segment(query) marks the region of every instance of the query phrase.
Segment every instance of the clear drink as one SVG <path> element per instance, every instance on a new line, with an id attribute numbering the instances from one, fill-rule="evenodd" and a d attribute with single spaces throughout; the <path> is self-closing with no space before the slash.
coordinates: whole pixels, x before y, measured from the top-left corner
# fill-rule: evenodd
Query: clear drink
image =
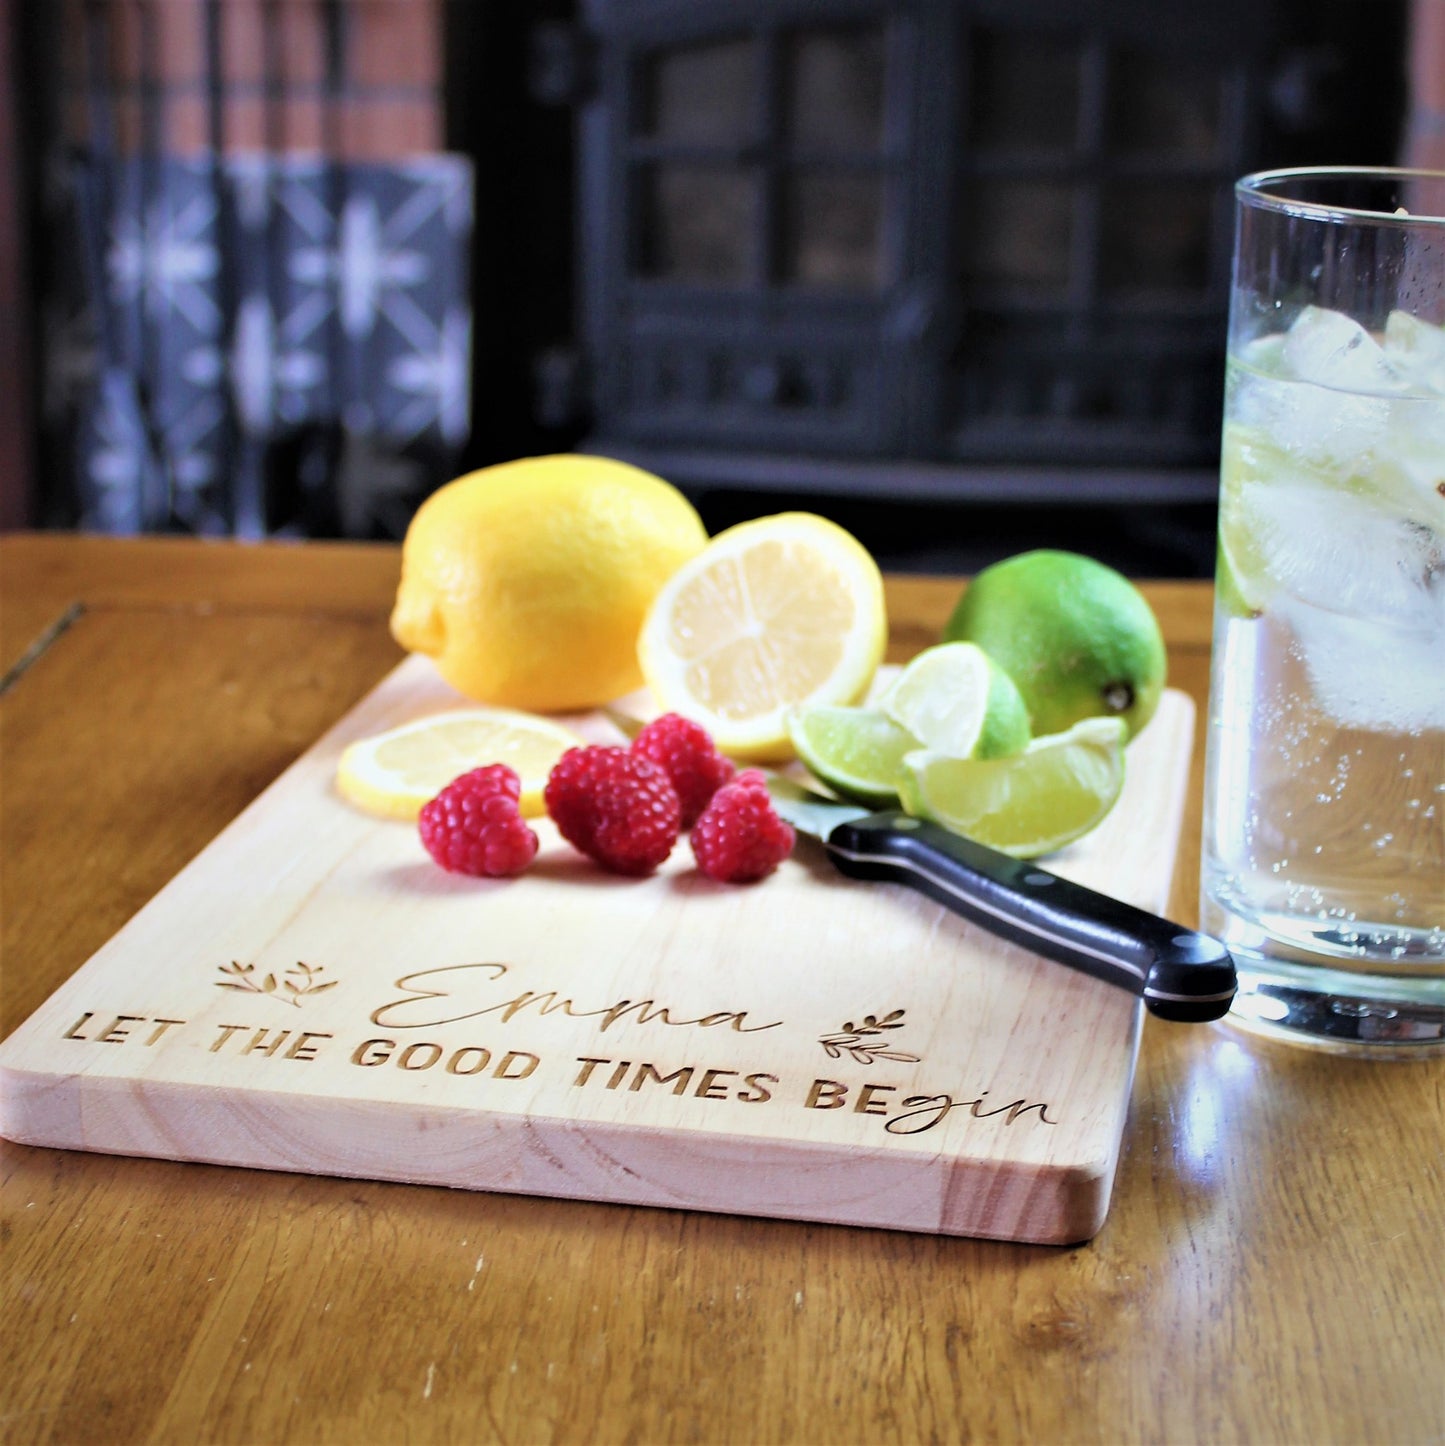
<path id="1" fill-rule="evenodd" d="M 1309 305 L 1285 329 L 1231 342 L 1222 448 L 1220 526 L 1202 869 L 1201 923 L 1235 952 L 1242 983 L 1238 1023 L 1303 1032 L 1326 1046 L 1439 1045 L 1445 1016 L 1445 329 L 1397 309 L 1373 332 L 1342 312 Z"/>

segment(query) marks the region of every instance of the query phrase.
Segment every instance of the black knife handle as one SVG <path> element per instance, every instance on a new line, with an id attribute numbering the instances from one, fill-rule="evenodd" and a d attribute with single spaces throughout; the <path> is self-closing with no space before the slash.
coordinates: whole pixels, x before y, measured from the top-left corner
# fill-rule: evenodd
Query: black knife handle
<path id="1" fill-rule="evenodd" d="M 835 866 L 848 876 L 905 883 L 991 931 L 1036 952 L 1139 995 L 1153 1015 L 1172 1021 L 1201 1022 L 1221 1018 L 1228 1010 L 1236 988 L 1235 965 L 1228 951 L 1214 939 L 1092 890 L 929 823 L 904 814 L 880 813 L 834 827 L 825 844 Z"/>

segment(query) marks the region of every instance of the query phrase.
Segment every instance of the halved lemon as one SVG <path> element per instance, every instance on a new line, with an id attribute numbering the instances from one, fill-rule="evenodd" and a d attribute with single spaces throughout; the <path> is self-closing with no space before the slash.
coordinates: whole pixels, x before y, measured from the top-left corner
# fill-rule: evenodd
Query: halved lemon
<path id="1" fill-rule="evenodd" d="M 828 520 L 809 513 L 784 513 L 739 524 L 717 535 L 664 584 L 646 617 L 639 639 L 639 663 L 660 709 L 679 712 L 706 727 L 720 751 L 745 759 L 782 760 L 794 754 L 787 727 L 788 710 L 807 703 L 852 704 L 865 695 L 884 653 L 887 627 L 882 580 L 875 560 L 849 532 Z"/>
<path id="2" fill-rule="evenodd" d="M 581 739 L 550 720 L 522 712 L 494 708 L 456 709 L 418 719 L 347 746 L 338 760 L 335 785 L 344 798 L 368 812 L 387 818 L 414 821 L 423 805 L 459 775 L 488 764 L 501 763 L 515 769 L 521 781 L 520 809 L 525 816 L 540 816 L 544 811 L 542 795 L 550 769 L 566 750 L 582 743 Z"/>

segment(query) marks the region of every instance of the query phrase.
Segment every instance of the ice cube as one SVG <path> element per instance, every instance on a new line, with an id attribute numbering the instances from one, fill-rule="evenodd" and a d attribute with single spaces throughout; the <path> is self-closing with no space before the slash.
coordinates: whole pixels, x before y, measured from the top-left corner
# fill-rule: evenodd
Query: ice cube
<path id="1" fill-rule="evenodd" d="M 1406 390 L 1403 378 L 1396 372 L 1383 348 L 1360 324 L 1342 313 L 1309 305 L 1300 313 L 1284 338 L 1283 361 L 1294 378 L 1345 392 L 1390 396 Z"/>
<path id="2" fill-rule="evenodd" d="M 1301 483 L 1252 482 L 1241 489 L 1237 501 L 1274 588 L 1264 609 L 1292 630 L 1320 706 L 1342 725 L 1404 732 L 1445 726 L 1445 542 L 1428 528 L 1391 512 L 1376 498 Z"/>
<path id="3" fill-rule="evenodd" d="M 1397 511 L 1445 533 L 1445 409 L 1426 391 L 1419 378 L 1439 372 L 1445 382 L 1445 331 L 1398 312 L 1392 315 L 1383 346 L 1347 315 L 1314 307 L 1305 309 L 1288 332 L 1258 339 L 1241 350 L 1242 369 L 1231 377 L 1230 412 L 1239 423 L 1268 434 L 1278 449 L 1309 473 L 1389 498 Z"/>
<path id="4" fill-rule="evenodd" d="M 1399 733 L 1445 729 L 1445 670 L 1440 663 L 1445 650 L 1445 626 L 1394 629 L 1285 600 L 1275 615 L 1292 630 L 1318 705 L 1341 726 Z"/>
<path id="5" fill-rule="evenodd" d="M 1411 388 L 1438 397 L 1445 398 L 1445 326 L 1438 326 L 1397 309 L 1389 314 L 1383 334 L 1382 351 L 1388 364 Z"/>
<path id="6" fill-rule="evenodd" d="M 1309 471 L 1345 480 L 1358 469 L 1360 462 L 1387 444 L 1391 428 L 1390 396 L 1353 394 L 1299 378 L 1286 358 L 1292 333 L 1259 339 L 1245 347 L 1240 355 L 1241 366 L 1230 375 L 1227 405 L 1232 418 L 1243 426 L 1269 435 L 1275 447 Z"/>
<path id="7" fill-rule="evenodd" d="M 1412 394 L 1391 404 L 1390 442 L 1380 456 L 1381 491 L 1388 492 L 1406 514 L 1445 536 L 1445 328 L 1398 310 L 1388 316 L 1383 336 L 1383 350 L 1391 365 L 1407 381 Z"/>
<path id="8" fill-rule="evenodd" d="M 1437 633 L 1445 647 L 1445 541 L 1430 528 L 1391 511 L 1381 499 L 1302 480 L 1249 480 L 1224 497 L 1226 531 L 1247 537 L 1257 567 L 1275 589 L 1316 609 L 1408 631 Z M 1445 677 L 1438 658 L 1435 671 Z"/>
<path id="9" fill-rule="evenodd" d="M 1445 537 L 1445 392 L 1439 400 L 1428 398 L 1401 399 L 1391 404 L 1389 438 L 1375 453 L 1375 465 L 1365 480 L 1403 515 Z"/>

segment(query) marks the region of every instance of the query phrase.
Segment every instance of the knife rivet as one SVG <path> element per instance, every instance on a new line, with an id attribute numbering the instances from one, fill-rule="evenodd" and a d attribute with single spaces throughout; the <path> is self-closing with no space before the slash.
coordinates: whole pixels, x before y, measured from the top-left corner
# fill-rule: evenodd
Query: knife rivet
<path id="1" fill-rule="evenodd" d="M 892 821 L 892 826 L 899 830 L 914 830 L 920 827 L 920 821 L 912 816 L 899 814 Z"/>
<path id="2" fill-rule="evenodd" d="M 1024 883 L 1040 887 L 1047 886 L 1055 882 L 1055 877 L 1049 874 L 1035 871 L 1025 875 L 1022 879 Z"/>

